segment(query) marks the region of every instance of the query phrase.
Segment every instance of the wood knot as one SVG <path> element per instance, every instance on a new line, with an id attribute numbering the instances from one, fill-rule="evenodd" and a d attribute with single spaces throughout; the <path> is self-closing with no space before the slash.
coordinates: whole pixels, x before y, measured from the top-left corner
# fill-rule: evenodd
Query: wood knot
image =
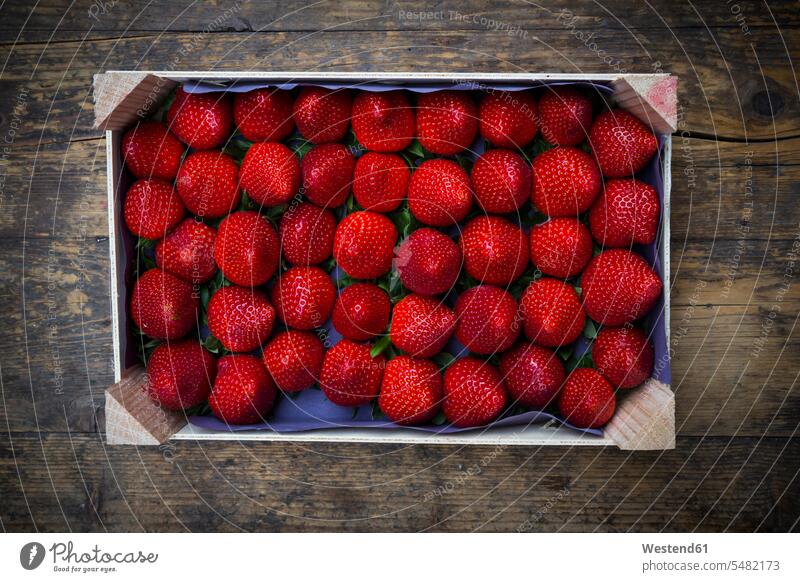
<path id="1" fill-rule="evenodd" d="M 754 112 L 760 116 L 771 118 L 778 116 L 785 109 L 785 102 L 783 97 L 778 91 L 772 90 L 761 90 L 754 94 L 751 101 Z"/>

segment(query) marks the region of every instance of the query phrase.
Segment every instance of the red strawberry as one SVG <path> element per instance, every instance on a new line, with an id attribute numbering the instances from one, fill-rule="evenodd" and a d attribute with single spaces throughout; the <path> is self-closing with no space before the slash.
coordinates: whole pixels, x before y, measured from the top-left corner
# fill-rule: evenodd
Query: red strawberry
<path id="1" fill-rule="evenodd" d="M 322 263 L 331 256 L 336 225 L 335 216 L 329 211 L 307 203 L 302 203 L 295 206 L 290 206 L 280 220 L 279 230 L 283 254 L 287 261 L 293 265 L 310 265 Z"/>
<path id="2" fill-rule="evenodd" d="M 395 154 L 385 154 L 373 152 L 366 152 L 356 162 L 352 189 L 355 199 L 364 209 L 382 213 L 388 213 L 398 208 L 407 195 L 408 186 L 410 178 L 410 170 L 403 158 Z"/>
<path id="3" fill-rule="evenodd" d="M 254 202 L 265 207 L 277 206 L 287 202 L 298 193 L 301 183 L 300 165 L 294 153 L 282 143 L 254 143 L 248 150 L 242 162 L 240 173 L 240 185 Z"/>
<path id="4" fill-rule="evenodd" d="M 533 227 L 530 232 L 530 255 L 532 263 L 544 274 L 562 278 L 568 278 L 576 275 L 581 272 L 591 258 L 593 249 L 591 235 L 585 225 L 573 218 L 553 218 L 546 222 Z"/>
<path id="5" fill-rule="evenodd" d="M 579 337 L 585 325 L 585 314 L 577 294 L 572 286 L 559 280 L 545 277 L 531 283 L 522 296 L 521 303 L 525 333 L 530 340 L 542 346 L 555 347 L 571 343 Z"/>
<path id="6" fill-rule="evenodd" d="M 228 424 L 241 425 L 263 422 L 273 406 L 277 395 L 275 384 L 258 358 L 248 355 L 229 355 L 219 359 L 217 376 L 209 400 L 210 407 L 215 416 Z"/>
<path id="7" fill-rule="evenodd" d="M 444 373 L 444 394 L 443 411 L 448 421 L 458 427 L 473 427 L 485 425 L 497 418 L 506 406 L 507 400 L 507 392 L 501 376 L 491 364 L 475 358 L 468 357 L 457 360 Z"/>
<path id="8" fill-rule="evenodd" d="M 287 326 L 302 330 L 309 330 L 322 325 L 327 321 L 332 311 L 336 295 L 336 289 L 330 278 L 322 269 L 315 267 L 292 267 L 280 276 L 272 291 L 272 300 L 277 310 L 278 316 Z"/>
<path id="9" fill-rule="evenodd" d="M 343 289 L 338 297 L 333 311 L 332 322 L 337 331 L 346 338 L 356 341 L 364 341 L 384 332 L 389 322 L 391 305 L 388 295 L 377 285 L 365 283 L 356 283 Z"/>
<path id="10" fill-rule="evenodd" d="M 370 403 L 379 391 L 385 365 L 385 358 L 381 355 L 374 358 L 370 355 L 371 348 L 370 344 L 361 344 L 343 339 L 326 353 L 322 367 L 320 385 L 326 397 L 332 402 L 340 406 L 358 406 Z"/>
<path id="11" fill-rule="evenodd" d="M 533 178 L 532 202 L 540 210 L 550 217 L 569 216 L 574 217 L 588 210 L 600 191 L 601 185 L 600 173 L 593 159 L 582 150 L 570 147 L 557 147 L 542 153 L 533 160 Z"/>
<path id="12" fill-rule="evenodd" d="M 196 323 L 199 298 L 193 294 L 192 285 L 159 269 L 155 268 L 144 272 L 135 283 L 131 297 L 131 315 L 136 326 L 147 336 L 158 339 L 179 339 L 188 333 Z"/>
<path id="13" fill-rule="evenodd" d="M 521 276 L 528 264 L 529 258 L 529 246 L 527 238 L 520 228 L 503 218 L 495 216 L 479 216 L 469 221 L 462 231 L 460 244 L 464 257 L 464 266 L 468 274 L 481 282 L 505 287 Z"/>
<path id="14" fill-rule="evenodd" d="M 599 428 L 606 424 L 613 416 L 616 405 L 616 399 L 612 387 L 605 378 L 596 371 L 589 368 L 577 368 L 569 375 L 563 388 L 558 403 L 561 414 L 568 423 L 580 428 Z"/>
<path id="15" fill-rule="evenodd" d="M 594 320 L 604 325 L 617 326 L 639 319 L 649 312 L 660 297 L 663 285 L 659 277 L 641 256 L 626 250 L 618 249 L 610 249 L 593 258 L 582 274 L 581 283 L 583 304 L 587 314 Z"/>
<path id="16" fill-rule="evenodd" d="M 233 128 L 233 116 L 230 98 L 223 93 L 189 94 L 181 87 L 176 92 L 174 100 L 167 113 L 167 119 L 170 130 L 182 141 L 194 149 L 201 150 L 218 148 L 228 140 Z"/>
<path id="17" fill-rule="evenodd" d="M 658 150 L 658 141 L 655 135 L 638 119 L 631 114 L 620 109 L 602 112 L 595 119 L 589 133 L 589 141 L 598 164 L 605 177 L 628 177 L 644 168 Z"/>
<path id="18" fill-rule="evenodd" d="M 448 292 L 456 282 L 461 269 L 462 255 L 460 248 L 450 237 L 434 229 L 422 228 L 411 233 L 396 250 L 395 267 L 404 286 L 413 292 L 423 295 L 434 295 Z"/>
<path id="19" fill-rule="evenodd" d="M 359 211 L 346 216 L 339 224 L 336 230 L 333 253 L 337 264 L 351 277 L 361 279 L 371 279 L 379 277 L 391 269 L 394 247 L 397 240 L 397 231 L 393 223 L 386 216 L 368 211 Z"/>
<path id="20" fill-rule="evenodd" d="M 403 425 L 425 424 L 436 415 L 443 397 L 443 386 L 442 377 L 436 364 L 428 360 L 412 358 L 402 355 L 393 359 L 386 364 L 378 401 L 381 410 L 392 422 Z"/>
<path id="21" fill-rule="evenodd" d="M 290 330 L 277 335 L 265 347 L 263 355 L 263 362 L 279 389 L 285 392 L 299 392 L 311 386 L 318 381 L 320 374 L 325 352 L 324 344 L 313 332 Z"/>
<path id="22" fill-rule="evenodd" d="M 461 91 L 437 91 L 420 95 L 418 100 L 416 124 L 416 133 L 420 143 L 426 150 L 439 155 L 452 155 L 460 152 L 471 146 L 477 134 L 478 128 L 478 110 L 469 93 Z"/>
<path id="23" fill-rule="evenodd" d="M 269 221 L 254 211 L 240 211 L 227 216 L 219 225 L 214 251 L 215 261 L 227 279 L 236 284 L 247 287 L 265 284 L 277 270 L 280 258 L 280 242 L 274 228 Z"/>
<path id="24" fill-rule="evenodd" d="M 303 158 L 301 168 L 303 186 L 306 197 L 312 202 L 319 206 L 326 208 L 339 206 L 345 203 L 349 195 L 355 164 L 355 158 L 343 144 L 329 143 L 312 147 Z"/>
<path id="25" fill-rule="evenodd" d="M 177 177 L 177 190 L 183 201 L 192 213 L 203 218 L 223 217 L 237 208 L 241 199 L 239 188 L 239 167 L 232 158 L 218 151 L 201 151 L 189 155 L 183 163 Z"/>
<path id="26" fill-rule="evenodd" d="M 472 192 L 469 178 L 465 171 L 454 161 L 443 159 L 434 159 L 423 162 L 412 174 L 408 191 L 408 202 L 411 213 L 421 222 L 428 225 L 444 227 L 455 224 L 466 217 L 472 206 Z"/>
<path id="27" fill-rule="evenodd" d="M 182 221 L 175 230 L 158 243 L 155 250 L 157 265 L 166 271 L 196 285 L 202 284 L 212 278 L 217 271 L 217 266 L 214 260 L 214 247 L 216 236 L 216 230 L 210 226 L 191 218 Z"/>
<path id="28" fill-rule="evenodd" d="M 124 216 L 126 224 L 131 232 L 138 236 L 149 239 L 157 239 L 163 237 L 179 223 L 185 214 L 185 209 L 181 201 L 170 184 L 161 180 L 153 179 L 143 179 L 134 183 L 127 192 L 124 207 Z"/>
<path id="29" fill-rule="evenodd" d="M 505 351 L 515 342 L 520 332 L 520 326 L 517 318 L 518 304 L 511 294 L 500 288 L 488 285 L 481 285 L 467 290 L 459 296 L 455 309 L 457 323 L 455 334 L 459 341 L 468 349 L 476 354 L 489 355 Z"/>
<path id="30" fill-rule="evenodd" d="M 217 363 L 210 353 L 205 350 L 196 339 L 159 344 L 152 353 L 147 363 L 148 391 L 150 398 L 164 408 L 171 410 L 183 410 L 201 403 L 207 399 L 217 372 Z"/>
<path id="31" fill-rule="evenodd" d="M 129 170 L 138 178 L 157 178 L 165 180 L 173 180 L 177 174 L 185 148 L 179 140 L 167 130 L 166 126 L 158 122 L 143 122 L 126 132 L 123 138 L 121 148 L 124 161 Z"/>
<path id="32" fill-rule="evenodd" d="M 391 341 L 396 347 L 413 356 L 425 358 L 432 357 L 441 351 L 454 332 L 456 322 L 454 312 L 437 300 L 433 298 L 410 294 L 395 305 L 392 318 L 390 333 Z"/>
<path id="33" fill-rule="evenodd" d="M 262 88 L 235 95 L 233 109 L 235 122 L 244 137 L 252 142 L 281 141 L 290 135 L 295 127 L 292 115 L 293 102 L 291 92 L 272 88 Z"/>
<path id="34" fill-rule="evenodd" d="M 415 125 L 414 113 L 404 92 L 400 91 L 391 91 L 387 92 L 360 92 L 353 102 L 352 125 L 356 137 L 359 143 L 367 149 L 379 152 L 391 152 L 404 150 L 410 143 L 414 135 Z"/>
<path id="35" fill-rule="evenodd" d="M 551 144 L 566 146 L 574 146 L 582 142 L 586 137 L 592 122 L 592 102 L 584 93 L 572 87 L 564 86 L 557 86 L 551 88 L 543 94 L 539 101 L 539 120 L 543 137 Z"/>
<path id="36" fill-rule="evenodd" d="M 655 240 L 658 228 L 659 200 L 657 191 L 651 186 L 634 179 L 614 179 L 606 181 L 604 191 L 593 205 L 589 217 L 592 234 L 598 242 L 608 247 L 630 247 L 633 243 L 650 244 Z"/>
<path id="37" fill-rule="evenodd" d="M 522 342 L 502 356 L 500 363 L 500 370 L 512 399 L 523 406 L 533 409 L 543 409 L 554 402 L 565 380 L 566 374 L 560 358 L 551 350 L 532 344 Z"/>
<path id="38" fill-rule="evenodd" d="M 592 359 L 597 370 L 616 387 L 623 388 L 632 388 L 639 385 L 649 378 L 653 370 L 654 360 L 654 348 L 641 329 L 629 327 L 612 328 L 604 327 L 599 332 L 592 346 Z"/>
<path id="39" fill-rule="evenodd" d="M 512 92 L 494 91 L 485 97 L 480 104 L 480 131 L 482 136 L 494 146 L 514 149 L 523 147 L 533 140 L 538 131 L 536 119 L 537 115 L 537 106 L 533 95 L 529 92 Z"/>
<path id="40" fill-rule="evenodd" d="M 342 89 L 331 90 L 320 87 L 304 87 L 294 104 L 293 112 L 295 121 L 300 132 L 305 139 L 317 144 L 340 141 L 346 134 L 350 120 L 352 104 L 352 97 L 350 91 Z"/>
<path id="41" fill-rule="evenodd" d="M 275 320 L 275 310 L 264 293 L 258 290 L 234 286 L 225 286 L 216 291 L 208 303 L 208 325 L 211 332 L 227 350 L 234 352 L 250 352 L 261 346 L 271 334 Z"/>
<path id="42" fill-rule="evenodd" d="M 532 173 L 530 167 L 521 156 L 509 150 L 499 149 L 487 150 L 482 156 L 477 159 L 472 169 L 471 178 L 476 199 L 479 205 L 488 213 L 503 214 L 517 211 L 529 198 L 532 186 Z"/>

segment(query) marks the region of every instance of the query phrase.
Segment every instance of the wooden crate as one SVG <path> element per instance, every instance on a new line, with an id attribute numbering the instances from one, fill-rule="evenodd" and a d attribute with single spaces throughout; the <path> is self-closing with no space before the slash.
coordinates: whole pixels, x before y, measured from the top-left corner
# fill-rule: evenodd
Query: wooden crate
<path id="1" fill-rule="evenodd" d="M 470 82 L 478 86 L 502 83 L 589 82 L 605 84 L 613 89 L 612 98 L 618 106 L 632 113 L 664 138 L 663 160 L 664 198 L 659 259 L 663 267 L 666 347 L 669 348 L 669 221 L 671 134 L 677 128 L 677 78 L 669 75 L 494 74 L 399 73 L 335 73 L 187 71 L 183 72 L 111 71 L 94 77 L 95 127 L 106 130 L 108 199 L 115 384 L 106 391 L 106 439 L 109 444 L 157 445 L 169 439 L 417 443 L 490 445 L 494 446 L 611 445 L 627 450 L 657 450 L 675 448 L 674 395 L 669 386 L 652 378 L 639 388 L 625 393 L 619 398 L 616 414 L 600 436 L 583 434 L 551 423 L 486 429 L 453 434 L 432 434 L 401 428 L 390 430 L 343 428 L 281 434 L 268 431 L 231 432 L 207 430 L 188 424 L 184 414 L 163 410 L 143 393 L 147 378 L 141 365 L 136 363 L 135 350 L 129 344 L 128 331 L 126 271 L 129 267 L 120 220 L 121 192 L 125 192 L 120 151 L 121 134 L 126 129 L 156 110 L 168 93 L 184 81 L 203 81 L 224 85 L 233 81 L 250 81 L 266 83 L 353 83 L 376 82 L 410 84 Z"/>

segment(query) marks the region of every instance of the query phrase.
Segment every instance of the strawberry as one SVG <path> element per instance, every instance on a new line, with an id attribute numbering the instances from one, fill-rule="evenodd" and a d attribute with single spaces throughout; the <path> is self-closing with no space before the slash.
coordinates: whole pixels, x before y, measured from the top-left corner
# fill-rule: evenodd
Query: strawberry
<path id="1" fill-rule="evenodd" d="M 566 374 L 560 358 L 552 351 L 546 348 L 524 342 L 522 342 L 503 355 L 500 362 L 500 371 L 504 379 L 511 398 L 517 403 L 528 408 L 540 410 L 554 402 L 565 380 Z"/>
<path id="2" fill-rule="evenodd" d="M 631 114 L 621 109 L 615 109 L 601 113 L 596 117 L 589 133 L 589 142 L 603 175 L 610 178 L 631 176 L 645 167 L 658 150 L 658 141 L 655 135 L 638 119 Z"/>
<path id="3" fill-rule="evenodd" d="M 250 352 L 261 346 L 271 334 L 275 320 L 275 310 L 264 293 L 258 290 L 235 286 L 225 286 L 217 290 L 208 302 L 208 325 L 211 332 L 227 350 L 234 352 Z"/>
<path id="4" fill-rule="evenodd" d="M 472 190 L 468 175 L 456 162 L 444 159 L 425 160 L 411 175 L 408 192 L 408 202 L 411 213 L 421 222 L 428 225 L 443 227 L 453 225 L 465 218 L 472 207 Z"/>
<path id="5" fill-rule="evenodd" d="M 157 239 L 163 237 L 181 221 L 185 214 L 185 208 L 181 201 L 170 184 L 164 181 L 155 179 L 143 179 L 134 183 L 127 192 L 124 207 L 124 217 L 126 225 L 133 234 L 148 239 Z"/>
<path id="6" fill-rule="evenodd" d="M 537 120 L 537 106 L 533 95 L 527 91 L 515 92 L 493 91 L 481 100 L 479 112 L 481 135 L 495 147 L 510 148 L 514 149 L 523 147 L 533 140 L 538 131 Z"/>
<path id="7" fill-rule="evenodd" d="M 456 322 L 454 312 L 439 301 L 435 299 L 414 294 L 409 294 L 394 306 L 390 332 L 390 337 L 393 344 L 398 348 L 410 355 L 423 358 L 429 358 L 439 353 L 453 334 Z"/>
<path id="8" fill-rule="evenodd" d="M 266 346 L 263 353 L 263 362 L 279 389 L 285 392 L 298 392 L 308 388 L 318 381 L 325 353 L 323 342 L 312 332 L 291 330 L 276 335 Z"/>
<path id="9" fill-rule="evenodd" d="M 233 159 L 219 151 L 200 151 L 189 155 L 179 170 L 176 182 L 178 193 L 190 212 L 202 218 L 212 218 L 225 216 L 239 206 L 241 195 L 239 188 L 239 167 Z"/>
<path id="10" fill-rule="evenodd" d="M 332 319 L 333 325 L 340 334 L 346 338 L 356 341 L 364 341 L 382 333 L 386 330 L 390 317 L 391 303 L 387 294 L 377 285 L 365 283 L 355 283 L 341 291 L 335 304 Z"/>
<path id="11" fill-rule="evenodd" d="M 214 248 L 217 230 L 193 218 L 188 218 L 179 224 L 177 228 L 158 243 L 155 250 L 156 264 L 166 271 L 194 285 L 202 284 L 212 278 L 217 271 L 217 266 L 214 260 Z"/>
<path id="12" fill-rule="evenodd" d="M 592 359 L 597 370 L 613 385 L 620 388 L 632 388 L 639 385 L 649 378 L 653 370 L 654 360 L 654 348 L 643 331 L 637 328 L 627 327 L 612 328 L 604 327 L 599 332 L 592 346 Z"/>
<path id="13" fill-rule="evenodd" d="M 252 201 L 262 206 L 269 207 L 277 206 L 287 202 L 298 193 L 301 183 L 301 177 L 300 166 L 297 158 L 291 150 L 281 143 L 266 142 L 253 144 L 248 150 L 243 159 L 240 172 L 240 185 L 247 193 Z"/>
<path id="14" fill-rule="evenodd" d="M 148 380 L 147 391 L 150 398 L 164 408 L 171 410 L 184 410 L 201 403 L 207 399 L 217 372 L 217 363 L 210 353 L 205 350 L 197 340 L 192 339 L 159 344 L 152 353 L 147 363 L 147 372 Z"/>
<path id="15" fill-rule="evenodd" d="M 177 174 L 185 148 L 183 144 L 161 123 L 152 121 L 140 123 L 126 132 L 123 138 L 121 148 L 124 161 L 129 170 L 138 178 L 156 178 L 171 181 Z"/>
<path id="16" fill-rule="evenodd" d="M 411 143 L 415 129 L 415 122 L 414 113 L 403 90 L 387 92 L 360 92 L 356 97 L 353 103 L 352 117 L 352 126 L 358 142 L 366 149 L 381 152 L 393 152 L 403 150 Z"/>
<path id="17" fill-rule="evenodd" d="M 325 356 L 321 373 L 320 385 L 326 397 L 332 402 L 340 406 L 358 406 L 370 403 L 379 391 L 385 365 L 385 359 L 381 354 L 374 358 L 370 354 L 371 348 L 370 344 L 362 344 L 343 339 L 330 349 Z"/>
<path id="18" fill-rule="evenodd" d="M 559 280 L 545 277 L 531 283 L 522 296 L 521 305 L 525 333 L 530 340 L 542 346 L 553 347 L 569 344 L 576 340 L 584 328 L 586 316 L 574 287 Z"/>
<path id="19" fill-rule="evenodd" d="M 593 249 L 591 235 L 585 225 L 573 218 L 552 218 L 544 223 L 534 226 L 530 232 L 530 256 L 533 263 L 542 273 L 564 279 L 574 276 L 581 272 L 591 258 Z"/>
<path id="20" fill-rule="evenodd" d="M 437 365 L 429 360 L 412 358 L 402 354 L 388 362 L 385 368 L 378 401 L 381 410 L 392 422 L 402 425 L 424 424 L 433 419 L 438 411 L 443 395 L 443 381 Z"/>
<path id="21" fill-rule="evenodd" d="M 413 292 L 423 295 L 434 295 L 447 292 L 453 287 L 459 275 L 462 261 L 462 254 L 458 245 L 447 235 L 431 228 L 421 228 L 411 233 L 397 249 L 394 265 L 404 286 Z"/>
<path id="22" fill-rule="evenodd" d="M 262 423 L 273 407 L 277 394 L 275 384 L 258 358 L 248 355 L 229 355 L 221 358 L 218 363 L 218 371 L 212 392 L 209 398 L 209 404 L 214 415 L 228 424 L 240 425 Z"/>
<path id="23" fill-rule="evenodd" d="M 484 425 L 496 419 L 506 406 L 507 400 L 506 388 L 500 374 L 491 364 L 472 357 L 468 357 L 457 360 L 444 373 L 444 392 L 443 411 L 447 420 L 456 427 L 475 427 Z"/>
<path id="24" fill-rule="evenodd" d="M 439 155 L 451 155 L 456 154 L 470 147 L 476 137 L 478 129 L 478 110 L 469 92 L 444 90 L 420 95 L 417 106 L 416 133 L 420 143 L 426 150 Z"/>
<path id="25" fill-rule="evenodd" d="M 302 330 L 309 330 L 324 324 L 330 316 L 336 296 L 336 288 L 328 275 L 321 269 L 317 267 L 292 267 L 280 276 L 272 291 L 272 300 L 277 310 L 278 316 L 287 326 Z"/>
<path id="26" fill-rule="evenodd" d="M 324 208 L 341 206 L 349 197 L 355 164 L 355 158 L 344 145 L 336 143 L 328 143 L 312 147 L 303 158 L 301 168 L 303 186 L 306 197 L 315 204 Z"/>
<path id="27" fill-rule="evenodd" d="M 215 261 L 227 279 L 236 284 L 248 287 L 264 284 L 270 279 L 278 268 L 280 257 L 280 242 L 274 228 L 270 222 L 254 211 L 240 211 L 229 215 L 219 225 L 214 251 Z"/>
<path id="28" fill-rule="evenodd" d="M 543 137 L 551 144 L 563 146 L 575 146 L 582 142 L 586 137 L 592 122 L 592 102 L 583 92 L 573 87 L 565 86 L 556 86 L 548 89 L 541 97 L 538 105 L 539 121 Z"/>
<path id="29" fill-rule="evenodd" d="M 459 296 L 455 306 L 457 322 L 455 333 L 458 340 L 468 349 L 476 354 L 489 355 L 505 351 L 515 342 L 521 330 L 517 318 L 518 304 L 511 294 L 500 288 L 488 285 L 481 285 L 467 290 Z"/>
<path id="30" fill-rule="evenodd" d="M 598 428 L 604 426 L 613 416 L 616 405 L 616 399 L 612 387 L 601 374 L 591 368 L 578 368 L 573 371 L 567 379 L 561 392 L 558 404 L 561 414 L 568 423 L 580 428 Z"/>
<path id="31" fill-rule="evenodd" d="M 508 285 L 520 277 L 524 271 L 529 261 L 529 246 L 527 238 L 521 229 L 504 218 L 493 216 L 479 216 L 469 221 L 462 231 L 460 243 L 464 258 L 464 266 L 468 274 L 481 282 L 502 287 Z"/>
<path id="32" fill-rule="evenodd" d="M 551 217 L 569 216 L 574 217 L 588 210 L 600 191 L 601 185 L 601 175 L 593 159 L 582 150 L 571 147 L 557 147 L 542 153 L 535 158 L 532 165 L 533 177 L 532 203 L 545 214 Z"/>
<path id="33" fill-rule="evenodd" d="M 352 104 L 352 97 L 350 91 L 343 89 L 331 90 L 320 87 L 304 87 L 300 93 L 294 104 L 293 111 L 294 119 L 300 132 L 304 138 L 315 144 L 334 142 L 341 140 L 346 134 L 350 120 Z"/>
<path id="34" fill-rule="evenodd" d="M 292 115 L 293 102 L 291 92 L 272 88 L 263 88 L 241 93 L 237 93 L 234 97 L 233 110 L 235 122 L 243 136 L 248 140 L 254 142 L 281 141 L 290 135 L 294 129 L 294 123 Z"/>
<path id="35" fill-rule="evenodd" d="M 373 152 L 367 152 L 356 161 L 352 188 L 355 199 L 365 210 L 383 213 L 388 213 L 398 208 L 407 195 L 408 186 L 410 178 L 410 170 L 403 158 L 395 154 L 385 154 Z"/>
<path id="36" fill-rule="evenodd" d="M 307 266 L 321 263 L 331 256 L 336 225 L 336 220 L 332 212 L 307 203 L 290 206 L 280 219 L 279 230 L 283 254 L 287 261 L 293 265 Z"/>
<path id="37" fill-rule="evenodd" d="M 660 208 L 658 193 L 652 186 L 634 179 L 613 179 L 606 181 L 604 191 L 592 206 L 589 217 L 592 234 L 597 241 L 608 247 L 630 247 L 633 243 L 650 244 L 655 240 L 658 228 L 659 206 Z"/>
<path id="38" fill-rule="evenodd" d="M 334 242 L 333 255 L 340 268 L 353 278 L 364 279 L 371 279 L 379 277 L 391 269 L 394 247 L 397 240 L 397 231 L 393 223 L 386 216 L 368 211 L 359 211 L 346 216 L 339 224 L 336 230 Z"/>
<path id="39" fill-rule="evenodd" d="M 193 288 L 190 284 L 160 269 L 155 268 L 144 272 L 135 283 L 131 296 L 131 315 L 136 326 L 147 336 L 158 339 L 179 339 L 188 333 L 196 323 L 199 298 L 193 294 Z"/>
<path id="40" fill-rule="evenodd" d="M 663 285 L 659 277 L 641 256 L 629 251 L 620 249 L 609 249 L 593 258 L 582 274 L 581 281 L 583 304 L 587 314 L 594 320 L 604 325 L 617 326 L 639 319 L 649 312 L 660 297 Z"/>
<path id="41" fill-rule="evenodd" d="M 499 149 L 495 149 L 487 151 L 475 161 L 471 174 L 471 178 L 476 199 L 479 205 L 488 213 L 503 214 L 515 212 L 528 200 L 532 187 L 532 173 L 530 167 L 521 156 L 509 150 Z"/>
<path id="42" fill-rule="evenodd" d="M 204 150 L 217 148 L 226 143 L 233 129 L 233 116 L 230 98 L 224 93 L 190 94 L 180 87 L 175 93 L 175 97 L 167 113 L 167 120 L 169 128 L 182 142 L 197 150 Z"/>

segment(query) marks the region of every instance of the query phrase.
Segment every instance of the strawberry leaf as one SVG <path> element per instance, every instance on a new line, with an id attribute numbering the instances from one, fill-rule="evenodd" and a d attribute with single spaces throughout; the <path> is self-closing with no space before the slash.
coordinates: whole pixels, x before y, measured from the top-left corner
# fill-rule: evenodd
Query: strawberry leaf
<path id="1" fill-rule="evenodd" d="M 436 426 L 440 426 L 444 425 L 447 421 L 443 411 L 440 410 L 436 415 L 431 421 L 431 425 L 432 424 Z"/>
<path id="2" fill-rule="evenodd" d="M 210 332 L 208 336 L 203 342 L 203 347 L 208 351 L 215 354 L 218 354 L 224 350 L 222 343 L 215 337 L 214 337 Z"/>
<path id="3" fill-rule="evenodd" d="M 570 345 L 562 346 L 556 350 L 557 353 L 560 358 L 565 361 L 568 361 L 571 357 L 574 351 L 574 347 L 571 343 Z"/>
<path id="4" fill-rule="evenodd" d="M 596 339 L 598 332 L 598 330 L 596 325 L 591 319 L 587 318 L 586 321 L 583 332 L 583 336 L 589 339 Z"/>
<path id="5" fill-rule="evenodd" d="M 456 359 L 453 355 L 447 352 L 441 352 L 432 358 L 435 363 L 436 363 L 440 370 L 443 370 L 452 364 Z"/>
<path id="6" fill-rule="evenodd" d="M 372 358 L 374 358 L 382 354 L 391 344 L 391 339 L 389 335 L 385 335 L 375 342 L 375 343 L 371 349 L 370 354 Z"/>
<path id="7" fill-rule="evenodd" d="M 426 158 L 426 152 L 419 141 L 415 139 L 403 152 L 415 158 Z"/>
<path id="8" fill-rule="evenodd" d="M 371 407 L 371 416 L 372 420 L 384 420 L 388 418 L 386 416 L 380 408 L 378 401 L 378 399 L 373 399 Z"/>
<path id="9" fill-rule="evenodd" d="M 571 358 L 566 364 L 566 369 L 568 373 L 573 371 L 578 368 L 593 368 L 594 366 L 592 358 L 590 351 L 586 351 L 580 358 Z"/>

